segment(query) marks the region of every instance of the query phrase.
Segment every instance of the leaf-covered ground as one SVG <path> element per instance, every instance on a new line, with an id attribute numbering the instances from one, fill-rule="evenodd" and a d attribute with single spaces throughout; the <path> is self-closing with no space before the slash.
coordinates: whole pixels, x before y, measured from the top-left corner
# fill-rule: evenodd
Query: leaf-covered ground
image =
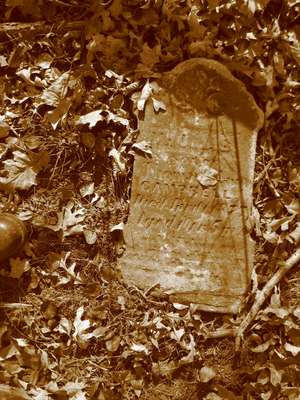
<path id="1" fill-rule="evenodd" d="M 300 113 L 299 104 L 299 18 L 300 2 L 291 0 L 234 0 L 230 1 L 130 0 L 87 1 L 65 0 L 5 0 L 0 7 L 0 211 L 14 213 L 28 225 L 29 238 L 22 254 L 1 264 L 0 273 L 0 399 L 59 399 L 63 400 L 158 399 L 282 399 L 295 400 L 300 398 L 300 274 L 298 269 L 300 163 L 299 128 Z M 128 215 L 130 182 L 134 156 L 149 153 L 146 143 L 138 143 L 138 114 L 151 99 L 152 88 L 156 79 L 182 61 L 194 57 L 207 57 L 221 62 L 246 85 L 265 114 L 264 126 L 259 134 L 252 216 L 249 221 L 249 229 L 257 244 L 255 268 L 247 302 L 239 316 L 204 314 L 194 305 L 173 304 L 156 288 L 147 292 L 125 285 L 117 268 L 117 257 L 123 253 L 122 225 Z M 294 257 L 293 267 L 272 289 L 267 301 L 252 316 L 238 346 L 235 337 L 247 314 L 275 273 L 286 270 L 289 257 Z M 153 107 L 164 107 L 153 100 Z"/>

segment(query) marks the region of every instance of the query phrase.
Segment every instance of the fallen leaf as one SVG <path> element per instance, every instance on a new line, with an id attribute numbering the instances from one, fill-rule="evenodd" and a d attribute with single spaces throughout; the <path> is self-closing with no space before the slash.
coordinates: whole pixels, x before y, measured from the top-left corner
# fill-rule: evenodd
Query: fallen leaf
<path id="1" fill-rule="evenodd" d="M 82 317 L 84 313 L 84 307 L 82 306 L 77 309 L 75 318 L 73 323 L 74 329 L 73 338 L 78 341 L 79 340 L 84 342 L 89 340 L 89 339 L 93 337 L 93 333 L 86 333 L 86 329 L 87 331 L 91 326 L 91 324 L 89 320 L 82 320 Z"/>
<path id="2" fill-rule="evenodd" d="M 220 396 L 213 392 L 211 392 L 207 394 L 203 399 L 204 400 L 224 400 L 224 397 L 220 397 Z M 236 397 L 233 398 L 236 399 Z"/>
<path id="3" fill-rule="evenodd" d="M 154 46 L 153 48 L 149 47 L 147 43 L 144 43 L 142 48 L 142 52 L 140 54 L 141 63 L 151 71 L 155 64 L 159 62 L 160 58 L 161 50 L 161 46 L 159 45 Z"/>
<path id="4" fill-rule="evenodd" d="M 174 327 L 173 330 L 170 335 L 170 337 L 178 342 L 180 342 L 180 341 L 182 337 L 185 333 L 185 329 L 183 328 L 181 328 L 177 330 Z"/>
<path id="5" fill-rule="evenodd" d="M 67 318 L 63 317 L 62 317 L 56 329 L 59 332 L 66 335 L 70 336 L 72 329 L 72 323 Z"/>
<path id="6" fill-rule="evenodd" d="M 129 153 L 134 155 L 135 154 L 142 156 L 146 158 L 152 158 L 153 154 L 152 156 L 151 144 L 150 143 L 146 141 L 142 141 L 142 142 L 135 143 L 133 144 Z"/>
<path id="7" fill-rule="evenodd" d="M 188 309 L 189 307 L 188 305 L 179 303 L 173 303 L 173 307 L 177 310 L 181 310 Z"/>
<path id="8" fill-rule="evenodd" d="M 188 364 L 194 362 L 195 356 L 196 355 L 195 342 L 194 338 L 190 333 L 189 338 L 190 336 L 190 342 L 187 344 L 183 344 L 182 342 L 182 346 L 187 350 L 189 350 L 189 353 L 185 356 L 180 359 L 179 364 L 182 365 Z"/>
<path id="9" fill-rule="evenodd" d="M 139 398 L 142 392 L 142 390 L 144 386 L 144 380 L 142 379 L 130 379 L 130 383 L 134 391 L 135 395 Z"/>
<path id="10" fill-rule="evenodd" d="M 133 343 L 130 347 L 131 350 L 137 352 L 142 352 L 146 354 L 149 354 L 149 350 L 148 349 L 145 345 L 141 344 L 137 344 Z"/>
<path id="11" fill-rule="evenodd" d="M 145 109 L 145 105 L 152 93 L 152 88 L 148 80 L 141 91 L 141 94 L 137 102 L 137 107 L 139 111 L 143 111 Z"/>
<path id="12" fill-rule="evenodd" d="M 111 233 L 117 231 L 123 231 L 124 229 L 124 223 L 122 222 L 118 224 L 111 227 L 110 230 Z"/>
<path id="13" fill-rule="evenodd" d="M 29 393 L 32 397 L 32 400 L 51 400 L 51 396 L 49 392 L 41 388 L 32 388 Z"/>
<path id="14" fill-rule="evenodd" d="M 296 346 L 287 342 L 284 345 L 285 350 L 291 353 L 294 357 L 297 356 L 300 351 L 300 346 Z"/>
<path id="15" fill-rule="evenodd" d="M 30 269 L 30 264 L 29 260 L 17 258 L 11 258 L 10 260 L 10 264 L 11 270 L 9 275 L 12 279 L 13 278 L 19 279 L 24 273 Z"/>
<path id="16" fill-rule="evenodd" d="M 78 397 L 74 397 L 78 395 L 81 396 L 82 396 L 83 392 L 81 391 L 85 388 L 85 384 L 81 382 L 67 382 L 63 388 L 69 396 L 73 396 L 69 398 L 75 400 L 86 400 L 86 398 Z"/>
<path id="17" fill-rule="evenodd" d="M 97 234 L 94 230 L 86 229 L 84 227 L 83 232 L 84 236 L 87 244 L 91 245 L 96 243 L 97 239 Z"/>
<path id="18" fill-rule="evenodd" d="M 256 353 L 261 353 L 267 351 L 270 346 L 271 345 L 273 344 L 273 340 L 271 339 L 255 347 L 251 348 L 251 352 L 252 351 Z"/>
<path id="19" fill-rule="evenodd" d="M 28 395 L 23 389 L 14 387 L 4 384 L 0 384 L 0 398 L 4 400 L 32 400 L 31 396 Z"/>
<path id="20" fill-rule="evenodd" d="M 9 134 L 10 130 L 10 126 L 5 122 L 5 118 L 2 116 L 0 116 L 0 139 L 6 138 Z"/>
<path id="21" fill-rule="evenodd" d="M 166 106 L 163 101 L 158 100 L 153 97 L 152 96 L 153 108 L 155 112 L 159 112 L 161 110 L 166 111 Z"/>
<path id="22" fill-rule="evenodd" d="M 118 123 L 124 126 L 128 126 L 129 124 L 129 120 L 109 111 L 106 111 L 107 114 L 105 119 L 107 122 L 107 123 L 111 122 Z"/>
<path id="23" fill-rule="evenodd" d="M 46 104 L 53 107 L 58 107 L 62 99 L 66 97 L 68 89 L 68 84 L 70 80 L 70 74 L 69 72 L 65 72 L 58 78 L 47 88 L 44 90 L 40 97 L 39 102 L 43 104 Z"/>
<path id="24" fill-rule="evenodd" d="M 171 377 L 172 374 L 178 367 L 175 362 L 174 360 L 168 361 L 170 360 L 165 360 L 163 361 L 158 361 L 158 363 L 153 363 L 152 366 L 152 372 L 157 376 L 167 376 Z"/>
<path id="25" fill-rule="evenodd" d="M 34 85 L 34 81 L 32 80 L 31 79 L 32 68 L 30 67 L 28 68 L 24 68 L 16 72 L 16 75 L 23 79 L 26 82 L 32 85 Z"/>
<path id="26" fill-rule="evenodd" d="M 80 224 L 82 223 L 86 217 L 85 210 L 78 205 L 76 205 L 71 201 L 69 201 L 62 211 L 58 215 L 58 220 L 56 225 L 47 225 L 48 228 L 53 230 L 57 232 L 57 231 L 61 230 L 63 234 L 63 237 L 65 237 L 77 234 L 83 232 L 84 226 Z"/>
<path id="27" fill-rule="evenodd" d="M 201 382 L 206 383 L 212 380 L 216 375 L 215 370 L 210 367 L 204 366 L 200 369 L 199 374 L 199 379 Z"/>
<path id="28" fill-rule="evenodd" d="M 270 380 L 271 384 L 275 387 L 280 385 L 282 380 L 282 371 L 279 370 L 272 364 L 269 365 L 270 376 Z"/>
<path id="29" fill-rule="evenodd" d="M 94 192 L 94 186 L 95 188 L 94 182 L 90 182 L 80 187 L 80 193 L 82 197 L 85 197 L 93 194 Z"/>
<path id="30" fill-rule="evenodd" d="M 2 55 L 0 55 L 0 67 L 4 67 L 9 65 L 8 64 L 6 57 Z"/>
<path id="31" fill-rule="evenodd" d="M 58 282 L 57 285 L 57 286 L 62 285 L 64 285 L 72 281 L 73 281 L 74 284 L 81 284 L 82 282 L 81 278 L 80 277 L 78 273 L 77 275 L 75 271 L 76 265 L 76 264 L 74 261 L 69 267 L 64 263 L 61 264 L 61 266 L 67 274 L 67 276 L 61 277 Z"/>
<path id="32" fill-rule="evenodd" d="M 41 53 L 37 58 L 35 62 L 35 65 L 43 69 L 47 69 L 50 67 L 53 60 L 53 57 L 48 53 Z"/>
<path id="33" fill-rule="evenodd" d="M 97 123 L 104 120 L 105 119 L 103 115 L 100 113 L 103 111 L 99 110 L 97 110 L 81 116 L 76 122 L 76 125 L 88 125 L 90 129 L 91 128 L 95 127 Z"/>
<path id="34" fill-rule="evenodd" d="M 49 122 L 55 131 L 57 127 L 60 122 L 66 119 L 67 115 L 72 104 L 72 103 L 71 99 L 66 98 L 68 99 L 61 99 L 56 108 L 53 110 L 48 111 L 45 115 L 45 121 Z"/>
<path id="35" fill-rule="evenodd" d="M 87 400 L 87 398 L 84 392 L 81 391 L 81 392 L 76 393 L 74 396 L 70 397 L 70 400 Z"/>
<path id="36" fill-rule="evenodd" d="M 114 335 L 112 339 L 108 340 L 105 342 L 106 348 L 109 352 L 116 352 L 118 349 L 120 345 L 121 339 L 119 335 Z"/>
<path id="37" fill-rule="evenodd" d="M 117 149 L 113 148 L 109 153 L 109 156 L 113 158 L 114 162 L 118 169 L 121 173 L 125 172 L 126 168 L 126 164 L 124 159 L 123 158 L 121 154 Z"/>
<path id="38" fill-rule="evenodd" d="M 17 355 L 19 354 L 19 350 L 18 350 L 17 346 L 16 346 L 12 343 L 5 347 L 1 348 L 0 353 L 0 361 L 4 361 L 16 356 Z"/>
<path id="39" fill-rule="evenodd" d="M 4 161 L 5 169 L 8 173 L 8 177 L 1 177 L 0 182 L 8 185 L 15 189 L 26 190 L 32 186 L 37 184 L 36 179 L 38 173 L 44 168 L 48 165 L 49 160 L 49 156 L 47 151 L 43 151 L 39 153 L 25 153 L 21 151 L 17 150 L 13 152 L 13 159 L 9 159 Z"/>

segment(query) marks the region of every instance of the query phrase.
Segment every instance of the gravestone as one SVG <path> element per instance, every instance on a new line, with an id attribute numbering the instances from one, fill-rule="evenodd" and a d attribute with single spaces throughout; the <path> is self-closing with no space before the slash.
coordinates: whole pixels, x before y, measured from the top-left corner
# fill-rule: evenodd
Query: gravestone
<path id="1" fill-rule="evenodd" d="M 209 311 L 237 313 L 248 287 L 253 262 L 254 244 L 247 231 L 247 220 L 251 209 L 256 140 L 257 132 L 262 124 L 262 114 L 243 84 L 231 75 L 228 69 L 216 61 L 204 59 L 193 59 L 184 62 L 162 77 L 153 94 L 154 99 L 164 102 L 166 111 L 154 111 L 152 99 L 147 102 L 144 118 L 140 123 L 140 141 L 145 140 L 152 145 L 153 159 L 147 160 L 138 157 L 135 161 L 132 188 L 130 214 L 125 230 L 127 249 L 120 264 L 125 281 L 145 289 L 159 283 L 161 289 L 170 295 L 172 301 L 198 303 L 201 309 Z"/>

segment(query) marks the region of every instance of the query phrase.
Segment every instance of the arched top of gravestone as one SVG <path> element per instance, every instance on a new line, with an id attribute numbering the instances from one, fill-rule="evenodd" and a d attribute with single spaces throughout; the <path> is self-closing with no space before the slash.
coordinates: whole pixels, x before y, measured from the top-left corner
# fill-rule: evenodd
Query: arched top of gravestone
<path id="1" fill-rule="evenodd" d="M 234 77 L 227 68 L 218 62 L 213 60 L 202 58 L 195 58 L 183 62 L 179 64 L 171 71 L 166 73 L 160 84 L 175 100 L 177 106 L 192 108 L 200 113 L 204 113 L 210 116 L 226 115 L 234 120 L 239 122 L 251 130 L 257 130 L 261 128 L 263 121 L 262 111 L 258 108 L 253 97 L 247 90 L 243 83 Z"/>

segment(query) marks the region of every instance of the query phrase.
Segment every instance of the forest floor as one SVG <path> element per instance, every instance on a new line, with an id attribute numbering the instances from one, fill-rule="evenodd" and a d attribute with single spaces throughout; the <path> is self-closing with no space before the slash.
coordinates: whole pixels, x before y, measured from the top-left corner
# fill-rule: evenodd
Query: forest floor
<path id="1" fill-rule="evenodd" d="M 0 166 L 0 212 L 13 213 L 27 225 L 29 236 L 23 252 L 0 265 L 0 399 L 116 400 L 229 399 L 282 399 L 295 400 L 300 398 L 300 272 L 297 268 L 300 205 L 299 76 L 299 1 L 224 2 L 218 1 L 189 2 L 185 1 L 110 1 L 103 3 L 91 0 L 84 5 L 76 1 L 9 1 L 0 6 Z M 160 291 L 144 292 L 137 287 L 125 285 L 117 266 L 122 250 L 120 230 L 128 215 L 130 184 L 138 130 L 137 108 L 151 97 L 151 83 L 181 61 L 194 57 L 207 57 L 221 62 L 246 85 L 265 114 L 264 128 L 258 134 L 251 228 L 257 246 L 251 287 L 245 306 L 237 316 L 201 312 L 195 305 L 172 304 Z M 287 269 L 276 281 L 246 326 L 237 349 L 236 334 L 274 274 Z M 286 260 L 294 256 L 294 260 L 288 270 Z"/>

